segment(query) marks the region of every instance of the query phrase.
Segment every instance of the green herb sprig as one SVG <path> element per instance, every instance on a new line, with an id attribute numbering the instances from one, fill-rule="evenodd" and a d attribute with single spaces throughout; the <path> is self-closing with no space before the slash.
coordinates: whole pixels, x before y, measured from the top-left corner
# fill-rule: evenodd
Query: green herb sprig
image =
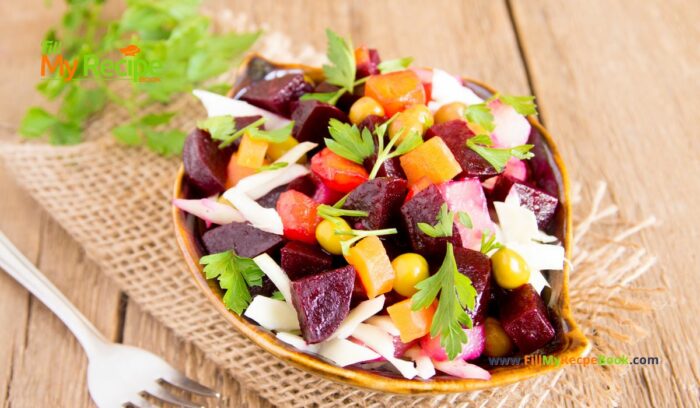
<path id="1" fill-rule="evenodd" d="M 60 41 L 63 59 L 81 61 L 76 72 L 82 72 L 82 59 L 89 55 L 102 59 L 115 57 L 118 49 L 134 43 L 142 50 L 140 54 L 130 58 L 143 58 L 161 63 L 157 82 L 108 81 L 99 76 L 90 81 L 78 80 L 65 81 L 60 77 L 44 79 L 36 87 L 49 100 L 59 100 L 59 107 L 55 114 L 38 107 L 30 107 L 21 122 L 19 132 L 27 138 L 36 138 L 46 135 L 50 143 L 60 145 L 81 143 L 88 121 L 110 104 L 116 104 L 128 111 L 129 119 L 111 130 L 118 142 L 133 146 L 144 145 L 157 153 L 165 155 L 179 154 L 187 134 L 171 127 L 170 122 L 175 112 L 142 115 L 143 110 L 153 105 L 170 101 L 175 95 L 187 93 L 230 69 L 249 47 L 259 38 L 260 32 L 214 34 L 210 28 L 210 19 L 199 14 L 200 0 L 164 0 L 156 2 L 141 0 L 129 0 L 120 18 L 106 21 L 102 15 L 103 0 L 69 1 L 60 27 L 49 30 L 44 39 L 48 41 Z M 127 92 L 116 92 L 113 84 L 128 84 Z M 210 84 L 210 88 L 221 88 L 223 84 Z"/>
<path id="2" fill-rule="evenodd" d="M 377 67 L 382 75 L 384 74 L 407 69 L 414 60 L 412 57 L 404 57 L 397 59 L 389 60 L 380 62 Z"/>
<path id="3" fill-rule="evenodd" d="M 341 247 L 343 255 L 347 255 L 349 250 L 355 243 L 364 238 L 371 236 L 382 236 L 396 234 L 399 232 L 396 228 L 387 228 L 389 229 L 373 230 L 359 230 L 351 229 L 350 231 L 338 230 L 334 232 L 338 235 L 351 236 L 352 238 L 341 241 Z"/>
<path id="4" fill-rule="evenodd" d="M 456 212 L 449 211 L 446 203 L 443 203 L 440 208 L 438 215 L 436 217 L 436 224 L 432 225 L 425 223 L 416 223 L 417 227 L 425 234 L 433 238 L 444 237 L 451 237 L 453 233 L 453 225 L 455 216 L 457 216 L 459 222 L 467 228 L 472 228 L 472 223 L 471 219 L 467 213 L 462 211 Z"/>
<path id="5" fill-rule="evenodd" d="M 419 132 L 411 130 L 397 146 L 393 149 L 398 140 L 402 137 L 405 132 L 404 128 L 401 129 L 390 139 L 385 148 L 384 143 L 384 136 L 390 123 L 396 116 L 395 114 L 391 119 L 374 129 L 377 136 L 377 157 L 368 177 L 371 180 L 375 178 L 384 162 L 396 157 L 406 154 L 419 146 L 423 143 L 422 137 Z"/>
<path id="6" fill-rule="evenodd" d="M 535 146 L 531 144 L 527 144 L 510 148 L 492 148 L 493 143 L 491 137 L 487 135 L 478 135 L 468 139 L 465 145 L 478 154 L 488 162 L 499 172 L 503 171 L 509 159 L 513 157 L 520 159 L 529 159 L 535 156 L 530 150 Z"/>
<path id="7" fill-rule="evenodd" d="M 360 132 L 357 126 L 344 123 L 336 119 L 331 119 L 328 128 L 330 134 L 332 138 L 325 138 L 324 140 L 326 145 L 330 150 L 339 155 L 358 164 L 363 164 L 364 160 L 369 157 L 374 153 L 375 147 L 373 137 L 369 129 L 365 128 Z"/>
<path id="8" fill-rule="evenodd" d="M 229 309 L 240 315 L 249 305 L 252 299 L 248 287 L 253 286 L 262 286 L 262 282 L 263 272 L 252 259 L 238 256 L 233 250 L 203 256 L 200 260 L 200 264 L 205 265 L 204 270 L 207 279 L 218 279 L 219 285 L 225 292 L 223 299 L 225 306 Z"/>
<path id="9" fill-rule="evenodd" d="M 448 243 L 444 261 L 436 274 L 416 284 L 418 291 L 412 298 L 412 310 L 416 311 L 430 307 L 439 294 L 438 305 L 433 318 L 429 334 L 433 337 L 440 335 L 440 344 L 447 353 L 448 359 L 453 360 L 459 355 L 464 345 L 468 342 L 468 337 L 462 328 L 463 324 L 468 328 L 472 328 L 472 320 L 464 309 L 473 310 L 477 293 L 470 279 L 458 271 L 456 263 L 452 244 Z"/>
<path id="10" fill-rule="evenodd" d="M 480 248 L 480 252 L 487 255 L 492 251 L 501 248 L 502 246 L 500 243 L 496 242 L 496 235 L 487 229 L 485 229 L 482 233 Z"/>
<path id="11" fill-rule="evenodd" d="M 325 219 L 333 219 L 346 216 L 351 217 L 366 217 L 370 214 L 366 211 L 358 210 L 353 210 L 338 208 L 328 205 L 322 204 L 317 207 L 317 214 L 321 217 Z"/>

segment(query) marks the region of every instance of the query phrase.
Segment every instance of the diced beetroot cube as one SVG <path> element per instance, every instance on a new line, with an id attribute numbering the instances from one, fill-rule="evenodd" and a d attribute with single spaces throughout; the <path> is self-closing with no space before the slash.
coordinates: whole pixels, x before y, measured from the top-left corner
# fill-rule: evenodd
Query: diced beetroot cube
<path id="1" fill-rule="evenodd" d="M 280 194 L 279 198 L 276 205 L 276 209 L 282 220 L 284 231 L 284 236 L 292 240 L 296 240 L 312 244 L 316 243 L 315 232 L 316 226 L 320 223 L 321 219 L 316 210 L 319 205 L 315 201 L 302 193 L 295 190 L 289 190 Z"/>
<path id="2" fill-rule="evenodd" d="M 355 101 L 360 98 L 361 93 L 357 93 L 355 92 L 351 93 L 345 92 L 338 100 L 335 105 L 340 109 L 345 112 L 349 111 L 350 108 Z M 329 93 L 338 91 L 341 88 L 324 81 L 317 85 L 313 91 L 315 93 Z M 354 90 L 357 91 L 357 88 Z"/>
<path id="3" fill-rule="evenodd" d="M 500 319 L 504 330 L 523 353 L 529 353 L 544 346 L 554 338 L 555 332 L 553 327 L 549 320 L 549 316 L 543 300 L 530 284 L 525 284 L 511 291 L 506 292 L 500 307 Z"/>
<path id="4" fill-rule="evenodd" d="M 291 109 L 291 102 L 298 100 L 301 95 L 312 91 L 313 86 L 305 81 L 303 74 L 291 74 L 270 79 L 257 81 L 248 86 L 241 95 L 240 99 L 266 110 L 288 117 Z"/>
<path id="5" fill-rule="evenodd" d="M 366 217 L 355 217 L 351 218 L 351 225 L 354 224 L 355 229 L 374 230 L 387 228 L 395 215 L 397 214 L 402 204 L 407 192 L 407 183 L 404 179 L 380 177 L 366 182 L 359 186 L 350 193 L 343 207 L 346 209 L 367 211 L 370 214 Z"/>
<path id="6" fill-rule="evenodd" d="M 542 191 L 520 183 L 514 183 L 507 197 L 513 196 L 517 196 L 521 206 L 523 206 L 534 212 L 539 229 L 544 230 L 548 227 L 555 214 L 558 203 L 558 199 Z"/>
<path id="7" fill-rule="evenodd" d="M 466 146 L 466 141 L 475 135 L 463 120 L 453 120 L 443 123 L 434 125 L 427 130 L 425 136 L 426 140 L 436 136 L 441 138 L 451 151 L 463 170 L 462 176 L 477 177 L 487 177 L 496 175 L 499 172 L 483 158 L 475 152 Z"/>
<path id="8" fill-rule="evenodd" d="M 278 247 L 284 242 L 281 236 L 263 231 L 245 223 L 233 222 L 206 231 L 202 236 L 203 243 L 209 254 L 223 252 L 229 250 L 234 250 L 239 256 L 252 258 L 263 253 L 270 252 Z"/>
<path id="9" fill-rule="evenodd" d="M 474 325 L 480 325 L 484 320 L 488 310 L 488 304 L 491 297 L 491 266 L 490 259 L 485 255 L 478 251 L 472 250 L 466 248 L 454 247 L 454 254 L 457 266 L 459 272 L 469 277 L 477 293 L 474 310 L 468 312 L 472 320 Z"/>
<path id="10" fill-rule="evenodd" d="M 306 175 L 295 179 L 288 184 L 287 189 L 292 190 L 298 191 L 308 196 L 313 196 L 316 189 L 316 184 L 313 179 L 311 173 Z"/>
<path id="11" fill-rule="evenodd" d="M 234 149 L 219 149 L 218 143 L 212 140 L 208 132 L 201 130 L 197 128 L 189 134 L 184 144 L 183 151 L 183 160 L 185 171 L 190 181 L 205 195 L 209 196 L 224 191 L 227 174 L 227 164 Z"/>
<path id="12" fill-rule="evenodd" d="M 346 193 L 340 192 L 333 189 L 321 179 L 317 174 L 311 173 L 311 178 L 315 185 L 315 189 L 313 195 L 313 200 L 320 204 L 332 205 L 339 201 Z"/>
<path id="13" fill-rule="evenodd" d="M 480 250 L 481 239 L 484 229 L 494 232 L 494 227 L 488 211 L 486 198 L 481 184 L 478 178 L 469 178 L 458 181 L 453 181 L 441 184 L 438 188 L 449 209 L 455 212 L 466 212 L 469 216 L 472 222 L 473 228 L 468 228 L 455 220 L 455 224 L 461 238 L 461 246 L 476 250 Z"/>
<path id="14" fill-rule="evenodd" d="M 263 196 L 256 200 L 258 204 L 265 208 L 275 208 L 280 195 L 288 189 L 288 185 L 282 185 L 272 190 Z"/>
<path id="15" fill-rule="evenodd" d="M 377 126 L 381 125 L 389 119 L 383 116 L 372 115 L 368 115 L 357 127 L 361 130 L 367 128 L 372 132 L 374 132 Z"/>
<path id="16" fill-rule="evenodd" d="M 355 51 L 356 65 L 357 63 L 356 72 L 356 77 L 357 79 L 372 75 L 379 74 L 378 66 L 381 60 L 377 50 L 368 48 L 363 46 L 364 47 L 358 47 Z"/>
<path id="17" fill-rule="evenodd" d="M 305 277 L 291 282 L 291 291 L 292 301 L 297 313 L 303 337 L 308 344 L 315 344 L 324 341 L 337 329 L 348 314 L 355 276 L 355 269 L 349 265 L 344 267 Z"/>
<path id="18" fill-rule="evenodd" d="M 383 162 L 377 173 L 377 177 L 382 177 L 401 178 L 405 180 L 406 176 L 402 167 L 401 166 L 399 157 L 394 157 L 390 159 Z M 363 164 L 365 168 L 369 173 L 374 166 L 376 162 L 376 154 L 373 154 L 365 159 Z"/>
<path id="19" fill-rule="evenodd" d="M 336 119 L 342 122 L 348 122 L 347 116 L 344 112 L 332 105 L 314 100 L 298 101 L 292 113 L 292 120 L 294 120 L 293 136 L 300 142 L 310 141 L 316 143 L 320 146 L 324 145 L 324 138 L 329 138 L 330 136 L 328 129 L 330 119 Z"/>
<path id="20" fill-rule="evenodd" d="M 287 274 L 291 280 L 295 280 L 327 270 L 331 268 L 333 260 L 332 256 L 316 246 L 311 246 L 295 241 L 290 241 L 280 250 L 281 258 L 281 267 Z"/>
<path id="21" fill-rule="evenodd" d="M 404 231 L 408 234 L 412 249 L 416 252 L 429 258 L 442 258 L 445 254 L 447 242 L 451 242 L 457 246 L 460 246 L 462 241 L 456 222 L 453 227 L 453 233 L 451 237 L 442 237 L 434 238 L 427 235 L 420 230 L 417 225 L 419 223 L 425 223 L 434 225 L 441 206 L 445 201 L 438 188 L 431 184 L 430 186 L 416 194 L 401 207 L 401 212 Z"/>

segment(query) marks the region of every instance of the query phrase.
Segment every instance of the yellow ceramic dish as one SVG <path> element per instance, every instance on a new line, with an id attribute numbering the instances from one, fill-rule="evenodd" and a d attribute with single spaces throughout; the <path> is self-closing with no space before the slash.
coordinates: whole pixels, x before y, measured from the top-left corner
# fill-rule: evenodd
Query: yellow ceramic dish
<path id="1" fill-rule="evenodd" d="M 465 392 L 506 385 L 561 368 L 565 365 L 528 365 L 496 367 L 490 370 L 492 377 L 489 381 L 457 378 L 439 375 L 427 381 L 418 379 L 410 380 L 387 373 L 360 369 L 339 367 L 319 357 L 299 351 L 277 339 L 273 333 L 226 309 L 222 300 L 222 293 L 215 281 L 207 281 L 198 260 L 203 255 L 194 233 L 195 225 L 193 218 L 173 206 L 172 213 L 177 241 L 194 281 L 217 310 L 233 327 L 272 355 L 288 363 L 332 381 L 382 392 L 406 394 L 431 394 Z M 567 258 L 571 258 L 572 230 L 570 184 L 564 164 L 552 138 L 534 117 L 527 117 L 535 132 L 536 155 L 543 165 L 551 167 L 553 179 L 557 183 L 561 208 L 557 217 L 555 233 L 563 242 Z M 546 353 L 562 358 L 562 362 L 583 355 L 588 347 L 588 341 L 576 324 L 570 311 L 568 289 L 570 266 L 566 263 L 563 273 L 551 273 L 550 280 L 553 296 L 556 296 L 553 310 L 559 315 L 562 328 L 553 348 Z M 317 82 L 324 77 L 321 69 L 302 65 L 272 63 L 257 55 L 251 55 L 242 64 L 238 81 L 228 96 L 233 96 L 243 87 L 250 76 L 258 75 L 271 65 L 277 69 L 300 70 Z M 181 166 L 176 176 L 172 198 L 188 198 L 184 181 L 184 167 Z M 466 78 L 463 80 L 479 93 L 494 93 L 492 89 L 484 84 Z"/>

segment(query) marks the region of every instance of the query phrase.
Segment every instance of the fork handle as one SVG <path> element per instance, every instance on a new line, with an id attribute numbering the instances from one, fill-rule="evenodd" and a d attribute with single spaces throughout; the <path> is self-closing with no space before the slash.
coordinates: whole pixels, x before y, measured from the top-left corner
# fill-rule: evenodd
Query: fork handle
<path id="1" fill-rule="evenodd" d="M 11 243 L 11 241 L 0 231 L 0 267 L 28 290 L 62 320 L 78 340 L 84 349 L 89 358 L 101 349 L 108 342 L 105 338 L 83 314 Z"/>

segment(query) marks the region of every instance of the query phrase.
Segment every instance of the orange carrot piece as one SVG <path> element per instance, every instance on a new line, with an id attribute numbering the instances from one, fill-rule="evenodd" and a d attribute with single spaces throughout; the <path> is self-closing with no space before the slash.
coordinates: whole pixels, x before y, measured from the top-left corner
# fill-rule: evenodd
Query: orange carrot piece
<path id="1" fill-rule="evenodd" d="M 242 138 L 238 151 L 238 160 L 237 158 L 238 165 L 256 169 L 260 168 L 263 165 L 269 144 L 267 141 L 256 140 L 251 138 L 249 134 L 245 132 Z"/>
<path id="2" fill-rule="evenodd" d="M 411 310 L 412 299 L 408 298 L 387 308 L 390 318 L 399 330 L 400 334 L 400 338 L 402 342 L 406 343 L 424 336 L 429 333 L 436 307 L 436 303 L 433 303 L 430 307 L 416 311 Z"/>
<path id="3" fill-rule="evenodd" d="M 356 270 L 359 277 L 367 293 L 369 299 L 392 290 L 395 274 L 391 262 L 381 241 L 377 236 L 370 236 L 364 238 L 349 250 L 346 259 Z"/>
<path id="4" fill-rule="evenodd" d="M 400 163 L 408 179 L 410 186 L 415 184 L 423 177 L 427 177 L 433 184 L 439 184 L 450 180 L 463 171 L 461 167 L 448 147 L 440 137 L 433 137 L 408 153 L 400 157 Z"/>
<path id="5" fill-rule="evenodd" d="M 256 173 L 257 171 L 256 169 L 244 166 L 238 165 L 238 153 L 234 153 L 231 157 L 227 167 L 227 179 L 225 185 L 226 189 L 233 187 L 243 178 Z M 266 164 L 266 160 L 265 162 L 262 164 Z"/>

